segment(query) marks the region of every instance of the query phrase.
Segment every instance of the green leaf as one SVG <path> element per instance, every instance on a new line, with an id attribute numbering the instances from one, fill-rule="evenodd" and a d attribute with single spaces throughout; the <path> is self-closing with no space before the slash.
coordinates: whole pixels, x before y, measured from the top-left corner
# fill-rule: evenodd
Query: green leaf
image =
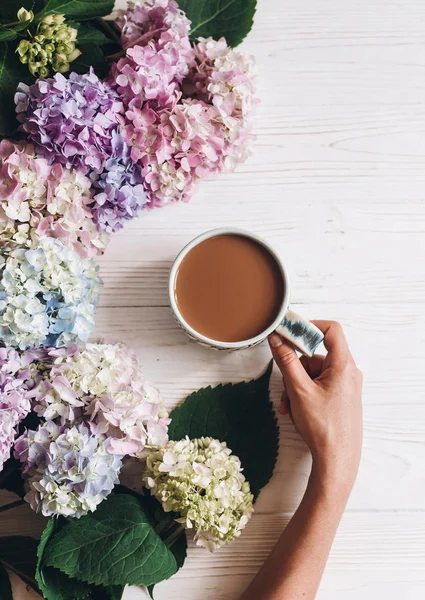
<path id="1" fill-rule="evenodd" d="M 8 29 L 4 27 L 4 26 L 0 24 L 0 42 L 9 41 L 14 40 L 17 36 L 17 32 L 11 29 Z"/>
<path id="2" fill-rule="evenodd" d="M 91 43 L 101 45 L 107 43 L 111 41 L 101 30 L 89 24 L 71 24 L 74 25 L 78 28 L 77 45 Z"/>
<path id="3" fill-rule="evenodd" d="M 37 560 L 37 551 L 38 541 L 32 537 L 14 536 L 0 537 L 0 560 L 7 569 L 17 575 L 28 585 L 38 593 L 40 593 L 35 579 L 35 575 Z"/>
<path id="4" fill-rule="evenodd" d="M 257 0 L 178 0 L 179 7 L 185 12 L 192 23 L 190 37 L 194 40 L 200 37 L 211 37 L 218 39 L 223 36 L 226 38 L 228 44 L 234 47 L 241 43 L 251 29 L 256 8 Z"/>
<path id="5" fill-rule="evenodd" d="M 41 18 L 49 14 L 56 13 L 63 14 L 69 19 L 73 19 L 77 21 L 86 20 L 109 15 L 112 11 L 114 7 L 114 0 L 48 0 L 48 1 L 44 9 L 39 13 L 38 18 Z"/>
<path id="6" fill-rule="evenodd" d="M 49 541 L 55 533 L 59 530 L 60 526 L 59 522 L 51 517 L 48 522 L 43 532 L 38 546 L 37 553 L 38 561 L 35 576 L 36 580 L 43 595 L 47 600 L 71 600 L 86 599 L 92 589 L 88 584 L 69 577 L 58 569 L 45 565 L 44 554 Z"/>
<path id="7" fill-rule="evenodd" d="M 94 513 L 90 513 L 78 520 L 70 520 L 51 539 L 45 550 L 44 559 L 46 564 L 57 568 L 71 577 L 77 577 L 82 580 L 95 585 L 149 585 L 157 583 L 172 576 L 177 570 L 176 559 L 154 530 L 149 519 L 138 500 L 131 495 L 111 495 L 103 502 Z"/>
<path id="8" fill-rule="evenodd" d="M 138 499 L 149 518 L 156 532 L 167 545 L 175 557 L 178 570 L 182 567 L 185 561 L 187 553 L 187 540 L 184 528 L 177 524 L 175 520 L 179 515 L 173 512 L 165 512 L 160 502 L 146 491 L 143 495 L 122 485 L 117 485 L 114 489 L 114 493 L 123 494 L 128 494 Z M 178 529 L 176 537 L 176 529 Z"/>
<path id="9" fill-rule="evenodd" d="M 10 580 L 9 576 L 6 570 L 0 562 L 0 596 L 1 600 L 13 600 L 12 591 Z"/>
<path id="10" fill-rule="evenodd" d="M 151 585 L 146 588 L 149 595 L 152 600 L 154 600 L 154 591 L 155 585 Z"/>
<path id="11" fill-rule="evenodd" d="M 83 44 L 78 46 L 78 48 L 82 53 L 76 60 L 72 62 L 72 71 L 82 74 L 87 73 L 92 66 L 99 77 L 105 76 L 109 70 L 109 66 L 106 61 L 103 53 L 99 45 L 93 44 Z"/>
<path id="12" fill-rule="evenodd" d="M 11 134 L 17 129 L 18 123 L 15 116 L 14 94 L 20 81 L 27 82 L 32 79 L 25 65 L 21 64 L 13 49 L 9 43 L 1 43 L 0 49 L 0 136 L 6 136 Z"/>
<path id="13" fill-rule="evenodd" d="M 173 440 L 179 440 L 187 436 L 192 439 L 206 436 L 210 436 L 226 442 L 232 452 L 240 458 L 245 474 L 255 498 L 271 478 L 277 458 L 279 438 L 279 433 L 277 423 L 269 396 L 269 383 L 272 367 L 271 362 L 263 375 L 257 380 L 235 384 L 220 385 L 214 388 L 208 387 L 191 394 L 180 407 L 175 408 L 170 414 L 171 422 L 169 429 L 169 437 Z"/>

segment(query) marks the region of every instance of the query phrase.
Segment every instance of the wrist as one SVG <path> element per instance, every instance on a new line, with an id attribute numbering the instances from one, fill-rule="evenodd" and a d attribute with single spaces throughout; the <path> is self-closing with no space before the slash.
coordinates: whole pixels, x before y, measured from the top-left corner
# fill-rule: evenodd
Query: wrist
<path id="1" fill-rule="evenodd" d="M 357 469 L 351 469 L 334 464 L 321 461 L 317 459 L 313 459 L 312 469 L 309 480 L 309 485 L 313 486 L 318 494 L 329 495 L 333 501 L 340 500 L 345 504 L 350 496 L 356 477 Z"/>

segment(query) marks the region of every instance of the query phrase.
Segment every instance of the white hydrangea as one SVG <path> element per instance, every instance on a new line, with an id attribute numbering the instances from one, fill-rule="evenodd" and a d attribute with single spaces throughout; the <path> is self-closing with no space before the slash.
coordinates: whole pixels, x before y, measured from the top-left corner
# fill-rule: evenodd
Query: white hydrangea
<path id="1" fill-rule="evenodd" d="M 169 422 L 168 415 L 158 390 L 146 381 L 136 356 L 128 350 L 124 344 L 88 343 L 79 350 L 64 354 L 56 359 L 55 363 L 33 392 L 34 399 L 33 408 L 39 416 L 66 424 L 80 417 L 89 419 L 92 432 L 106 434 L 111 440 L 109 451 L 118 454 L 140 456 L 146 447 L 164 446 L 168 442 L 167 430 Z"/>
<path id="2" fill-rule="evenodd" d="M 212 551 L 239 536 L 253 512 L 253 496 L 250 491 L 250 487 L 243 474 L 239 458 L 232 454 L 226 443 L 208 437 L 191 440 L 187 438 L 179 441 L 170 441 L 165 448 L 149 454 L 143 479 L 144 483 L 161 503 L 166 512 L 173 511 L 182 515 L 176 520 L 188 529 L 194 529 L 196 543 Z"/>
<path id="3" fill-rule="evenodd" d="M 94 326 L 94 318 L 100 284 L 98 268 L 92 259 L 83 259 L 59 240 L 47 237 L 36 238 L 30 249 L 21 246 L 11 250 L 4 250 L 0 258 L 0 340 L 6 346 L 18 347 L 22 350 L 42 345 L 51 346 L 67 346 L 77 341 L 86 341 Z"/>
<path id="4" fill-rule="evenodd" d="M 94 436 L 87 425 L 83 423 L 67 429 L 48 420 L 35 431 L 29 430 L 16 441 L 15 448 L 15 456 L 24 463 L 24 471 L 27 475 L 30 490 L 25 499 L 34 511 L 48 517 L 54 515 L 79 518 L 89 512 L 93 512 L 100 503 L 107 497 L 119 480 L 119 474 L 122 464 L 122 457 L 108 453 L 109 440 L 101 435 Z"/>

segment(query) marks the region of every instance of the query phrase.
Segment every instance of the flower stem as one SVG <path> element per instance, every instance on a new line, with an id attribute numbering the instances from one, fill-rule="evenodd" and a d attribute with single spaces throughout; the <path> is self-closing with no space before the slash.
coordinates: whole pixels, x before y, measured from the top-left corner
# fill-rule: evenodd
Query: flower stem
<path id="1" fill-rule="evenodd" d="M 96 21 L 101 28 L 115 41 L 119 43 L 120 43 L 120 36 L 119 34 L 113 26 L 106 20 L 102 18 L 98 17 Z"/>
<path id="2" fill-rule="evenodd" d="M 21 499 L 21 500 L 16 501 L 0 507 L 0 513 L 14 508 L 22 505 L 26 504 L 25 500 Z"/>
<path id="3" fill-rule="evenodd" d="M 168 548 L 170 548 L 183 531 L 183 527 L 180 523 L 176 523 L 169 531 L 167 537 L 163 538 L 163 542 L 167 545 Z"/>

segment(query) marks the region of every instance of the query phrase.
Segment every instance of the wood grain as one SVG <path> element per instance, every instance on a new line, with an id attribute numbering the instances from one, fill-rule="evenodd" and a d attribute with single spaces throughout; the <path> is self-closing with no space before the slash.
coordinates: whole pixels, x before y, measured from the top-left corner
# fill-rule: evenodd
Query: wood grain
<path id="1" fill-rule="evenodd" d="M 339 319 L 343 324 L 354 356 L 364 374 L 365 441 L 361 470 L 325 574 L 318 600 L 422 600 L 425 596 L 425 378 L 424 359 L 425 337 L 425 144 L 424 75 L 425 4 L 420 0 L 272 0 L 259 0 L 254 28 L 241 49 L 256 56 L 258 67 L 258 95 L 261 99 L 255 120 L 256 140 L 251 158 L 235 172 L 203 182 L 191 202 L 152 211 L 131 222 L 123 232 L 115 236 L 100 263 L 104 286 L 95 335 L 124 340 L 136 350 L 147 375 L 161 390 L 168 407 L 173 407 L 195 388 L 224 381 L 237 381 L 258 376 L 270 357 L 266 344 L 246 352 L 230 354 L 212 353 L 190 342 L 176 326 L 167 307 L 167 281 L 170 265 L 181 247 L 196 235 L 213 227 L 236 225 L 255 231 L 274 244 L 286 263 L 291 279 L 293 308 L 307 317 Z M 280 454 L 273 480 L 261 494 L 253 520 L 240 540 L 212 556 L 191 544 L 185 569 L 157 589 L 156 600 L 234 600 L 262 563 L 301 497 L 309 473 L 309 459 L 304 445 L 287 419 L 279 417 L 281 432 Z M 0 532 L 38 535 L 43 523 L 25 507 L 0 515 Z M 15 578 L 14 600 L 36 600 Z M 272 373 L 272 397 L 277 407 L 282 384 L 277 372 Z M 125 600 L 146 599 L 144 592 L 131 587 L 125 591 Z M 138 484 L 138 470 L 129 473 L 129 483 Z"/>

